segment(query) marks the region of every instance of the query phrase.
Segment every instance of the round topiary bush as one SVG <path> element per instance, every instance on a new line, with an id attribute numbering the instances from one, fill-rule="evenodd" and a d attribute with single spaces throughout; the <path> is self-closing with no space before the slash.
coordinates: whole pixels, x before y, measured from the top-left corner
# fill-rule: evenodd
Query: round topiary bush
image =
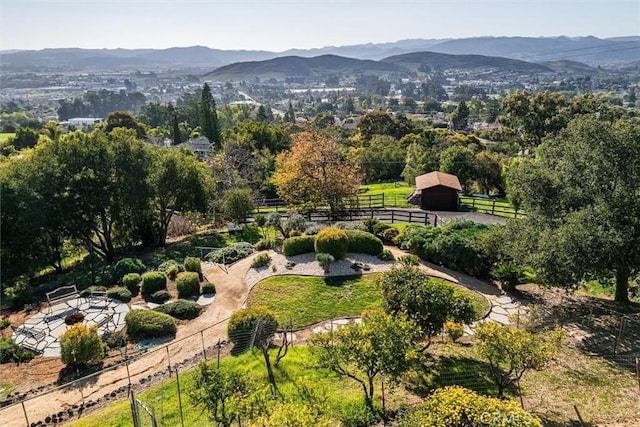
<path id="1" fill-rule="evenodd" d="M 148 299 L 152 302 L 158 304 L 162 304 L 167 301 L 171 299 L 171 297 L 170 293 L 166 290 L 161 290 L 152 294 Z"/>
<path id="2" fill-rule="evenodd" d="M 327 253 L 332 255 L 336 260 L 344 257 L 348 250 L 349 246 L 349 239 L 345 231 L 332 227 L 323 230 L 318 233 L 315 240 L 315 249 L 316 253 Z"/>
<path id="3" fill-rule="evenodd" d="M 185 272 L 178 274 L 176 280 L 176 285 L 178 292 L 179 298 L 185 298 L 196 295 L 199 295 L 200 289 L 200 285 L 199 276 L 197 272 Z"/>
<path id="4" fill-rule="evenodd" d="M 195 272 L 199 274 L 200 275 L 202 274 L 201 265 L 201 261 L 199 258 L 195 257 L 186 257 L 184 260 L 184 270 L 188 272 Z"/>
<path id="5" fill-rule="evenodd" d="M 382 242 L 379 238 L 368 232 L 357 230 L 346 230 L 345 232 L 348 237 L 349 244 L 347 252 L 368 254 L 375 256 L 379 255 L 383 250 L 383 246 Z"/>
<path id="6" fill-rule="evenodd" d="M 125 317 L 125 321 L 127 328 L 127 334 L 131 339 L 136 340 L 159 337 L 175 334 L 177 327 L 176 320 L 169 315 L 152 310 L 130 310 Z"/>
<path id="7" fill-rule="evenodd" d="M 118 300 L 125 303 L 130 301 L 132 297 L 132 293 L 125 287 L 113 287 L 107 291 L 107 297 Z"/>
<path id="8" fill-rule="evenodd" d="M 284 241 L 283 246 L 283 252 L 285 256 L 293 256 L 306 253 L 314 252 L 314 245 L 316 236 L 310 235 L 303 236 L 291 237 Z"/>
<path id="9" fill-rule="evenodd" d="M 114 267 L 114 280 L 118 282 L 122 279 L 125 274 L 132 273 L 136 273 L 141 274 L 146 271 L 146 267 L 143 262 L 139 259 L 135 258 L 123 258 L 116 263 Z"/>
<path id="10" fill-rule="evenodd" d="M 124 276 L 122 280 L 122 284 L 128 289 L 133 296 L 138 295 L 140 288 L 140 284 L 141 278 L 140 274 L 136 273 L 129 273 Z"/>
<path id="11" fill-rule="evenodd" d="M 148 295 L 160 290 L 166 289 L 167 278 L 165 274 L 157 271 L 147 272 L 142 275 L 142 287 L 141 289 L 142 293 Z"/>
<path id="12" fill-rule="evenodd" d="M 167 314 L 177 319 L 184 320 L 188 320 L 196 318 L 202 311 L 202 307 L 196 303 L 188 300 L 179 299 L 173 302 L 154 308 L 154 310 L 162 313 Z"/>
<path id="13" fill-rule="evenodd" d="M 216 289 L 214 284 L 209 282 L 206 282 L 201 285 L 201 294 L 206 294 L 210 295 L 212 294 L 216 295 Z"/>
<path id="14" fill-rule="evenodd" d="M 180 271 L 179 267 L 175 265 L 172 265 L 167 268 L 166 273 L 169 279 L 171 280 L 175 280 L 177 276 L 177 275 Z"/>
<path id="15" fill-rule="evenodd" d="M 265 306 L 256 306 L 238 310 L 232 313 L 227 326 L 227 332 L 230 341 L 237 345 L 246 346 L 252 342 L 258 345 L 271 337 L 277 329 L 278 325 L 275 313 Z"/>

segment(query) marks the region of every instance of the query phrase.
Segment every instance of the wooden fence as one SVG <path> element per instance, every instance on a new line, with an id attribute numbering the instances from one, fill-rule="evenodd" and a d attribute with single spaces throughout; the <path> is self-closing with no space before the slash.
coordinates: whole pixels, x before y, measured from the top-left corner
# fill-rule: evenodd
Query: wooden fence
<path id="1" fill-rule="evenodd" d="M 517 210 L 508 203 L 485 198 L 465 196 L 460 196 L 460 201 L 463 208 L 466 207 L 471 209 L 477 212 L 510 218 L 524 217 L 525 213 L 521 210 Z"/>
<path id="2" fill-rule="evenodd" d="M 369 218 L 377 218 L 384 223 L 396 223 L 401 222 L 416 223 L 426 225 L 440 226 L 445 222 L 437 214 L 415 209 L 373 208 L 360 208 L 358 209 L 347 209 L 337 212 L 332 213 L 328 210 L 323 209 L 302 211 L 296 212 L 302 215 L 309 221 L 319 222 L 334 221 L 358 221 Z M 283 218 L 287 218 L 289 211 L 281 210 L 279 212 Z"/>

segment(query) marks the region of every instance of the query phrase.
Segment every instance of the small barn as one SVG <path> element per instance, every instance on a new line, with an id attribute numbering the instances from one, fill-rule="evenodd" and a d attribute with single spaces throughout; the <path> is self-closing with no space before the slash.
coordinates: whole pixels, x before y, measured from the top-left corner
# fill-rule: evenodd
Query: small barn
<path id="1" fill-rule="evenodd" d="M 433 210 L 456 211 L 459 206 L 458 192 L 463 190 L 457 176 L 437 171 L 435 171 L 416 177 L 416 189 L 409 198 L 418 201 L 421 209 L 426 210 Z"/>

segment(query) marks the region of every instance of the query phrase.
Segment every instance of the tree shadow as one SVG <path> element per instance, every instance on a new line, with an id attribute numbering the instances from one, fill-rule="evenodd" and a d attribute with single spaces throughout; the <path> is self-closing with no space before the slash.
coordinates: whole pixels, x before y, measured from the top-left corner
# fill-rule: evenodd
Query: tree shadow
<path id="1" fill-rule="evenodd" d="M 435 389 L 447 386 L 458 385 L 484 395 L 497 395 L 497 388 L 490 378 L 489 367 L 487 363 L 467 357 L 455 356 L 440 357 L 431 363 L 427 362 L 419 365 L 408 377 L 406 388 L 411 392 L 421 397 L 426 397 Z M 511 390 L 507 390 L 508 395 Z"/>
<path id="2" fill-rule="evenodd" d="M 66 387 L 67 390 L 78 390 L 96 384 L 99 376 L 97 373 L 101 371 L 103 367 L 103 363 L 101 361 L 100 363 L 91 365 L 81 368 L 77 368 L 70 366 L 66 366 L 59 371 L 57 381 L 56 379 L 56 384 L 68 384 Z"/>
<path id="3" fill-rule="evenodd" d="M 360 280 L 361 273 L 354 272 L 354 275 L 344 276 L 336 276 L 324 277 L 324 281 L 327 286 L 334 287 L 342 287 L 350 285 L 356 283 Z"/>

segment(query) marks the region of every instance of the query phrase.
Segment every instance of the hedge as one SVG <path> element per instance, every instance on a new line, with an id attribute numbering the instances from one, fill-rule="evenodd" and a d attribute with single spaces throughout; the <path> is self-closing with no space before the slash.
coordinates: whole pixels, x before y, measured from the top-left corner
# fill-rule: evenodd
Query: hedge
<path id="1" fill-rule="evenodd" d="M 316 253 L 327 253 L 332 255 L 336 260 L 344 257 L 349 248 L 349 238 L 345 231 L 334 227 L 330 227 L 319 232 L 316 237 L 315 244 L 315 249 Z"/>
<path id="2" fill-rule="evenodd" d="M 126 303 L 130 301 L 132 297 L 132 293 L 125 287 L 113 287 L 107 291 L 107 297 L 118 300 L 122 302 Z"/>
<path id="3" fill-rule="evenodd" d="M 315 236 L 304 235 L 306 236 L 301 236 L 293 237 L 286 239 L 283 243 L 283 252 L 285 256 L 293 256 L 306 253 L 314 252 Z"/>
<path id="4" fill-rule="evenodd" d="M 157 291 L 161 290 L 166 289 L 167 278 L 165 274 L 161 272 L 154 271 L 142 274 L 142 285 L 141 289 L 143 294 L 152 294 Z"/>
<path id="5" fill-rule="evenodd" d="M 196 318 L 202 312 L 202 307 L 196 303 L 188 300 L 179 299 L 173 302 L 154 308 L 155 311 L 169 315 L 177 319 L 184 320 L 188 320 Z"/>
<path id="6" fill-rule="evenodd" d="M 131 339 L 136 340 L 159 337 L 175 334 L 177 329 L 176 320 L 169 315 L 152 310 L 130 310 L 125 317 L 125 321 L 127 328 L 127 334 Z"/>
<path id="7" fill-rule="evenodd" d="M 184 272 L 179 274 L 176 279 L 176 285 L 178 292 L 179 298 L 184 298 L 189 297 L 195 295 L 199 295 L 200 287 L 200 283 L 199 276 L 197 272 Z"/>
<path id="8" fill-rule="evenodd" d="M 348 238 L 348 252 L 357 253 L 362 253 L 377 256 L 383 252 L 383 243 L 379 238 L 370 233 L 358 230 L 346 230 L 345 232 Z"/>

